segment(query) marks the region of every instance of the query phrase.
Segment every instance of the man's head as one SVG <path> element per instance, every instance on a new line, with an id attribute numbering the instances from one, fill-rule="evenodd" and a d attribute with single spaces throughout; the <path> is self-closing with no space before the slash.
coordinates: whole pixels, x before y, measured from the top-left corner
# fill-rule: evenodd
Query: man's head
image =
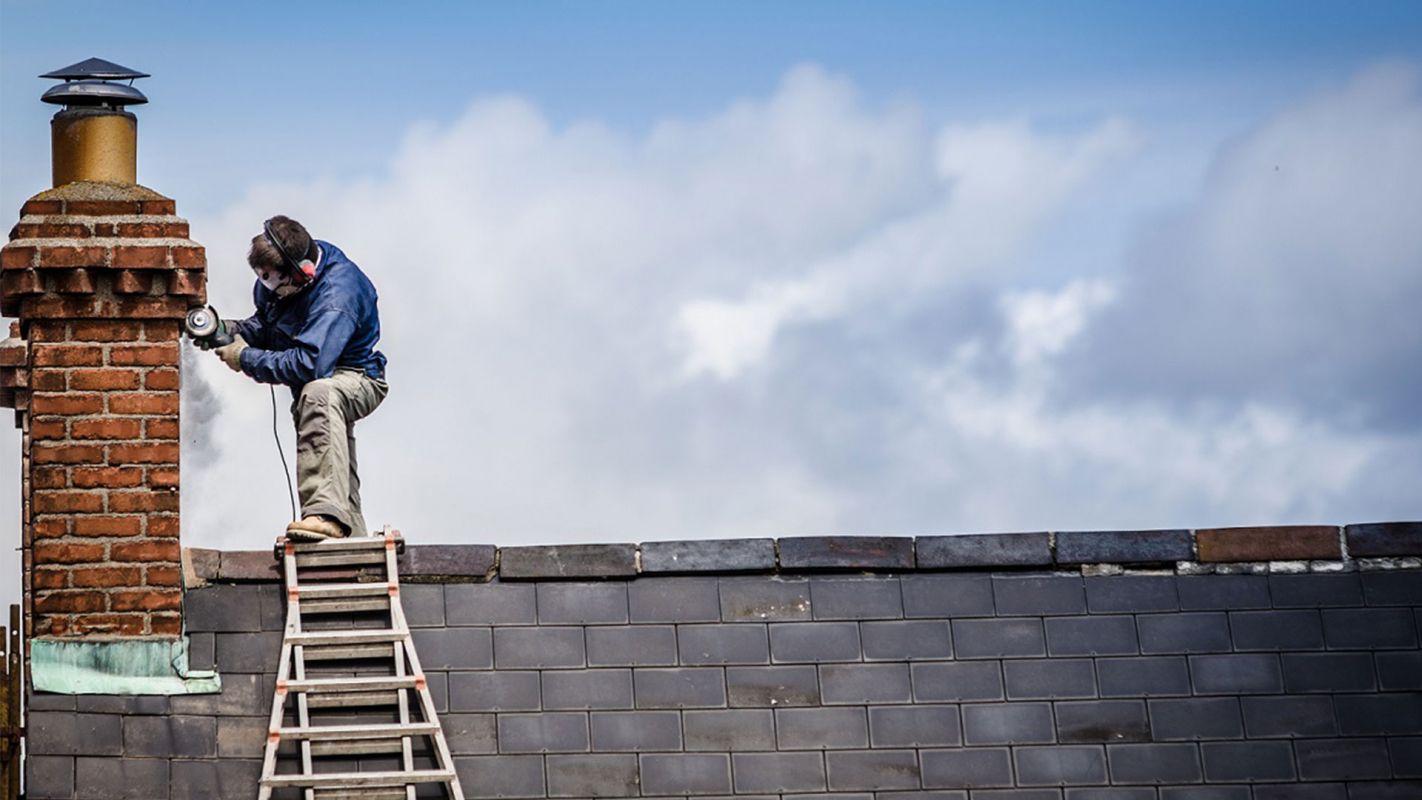
<path id="1" fill-rule="evenodd" d="M 281 214 L 266 221 L 263 233 L 253 237 L 248 255 L 248 262 L 259 280 L 270 290 L 282 296 L 292 293 L 309 280 L 312 273 L 303 269 L 306 263 L 314 264 L 318 256 L 317 245 L 302 224 Z"/>

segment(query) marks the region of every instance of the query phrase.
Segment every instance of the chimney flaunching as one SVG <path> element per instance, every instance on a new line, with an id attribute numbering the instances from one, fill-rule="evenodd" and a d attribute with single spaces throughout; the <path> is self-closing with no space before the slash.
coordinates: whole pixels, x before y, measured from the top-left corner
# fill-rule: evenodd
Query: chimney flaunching
<path id="1" fill-rule="evenodd" d="M 22 433 L 22 521 L 25 610 L 39 677 L 38 646 L 42 639 L 85 640 L 133 638 L 176 642 L 182 631 L 179 508 L 180 323 L 188 308 L 205 303 L 205 253 L 176 212 L 174 201 L 135 183 L 136 119 L 123 107 L 147 101 L 140 91 L 122 83 L 145 75 L 95 58 L 42 76 L 64 80 L 44 93 L 42 100 L 66 106 L 53 119 L 54 187 L 29 199 L 0 254 L 0 314 L 18 319 L 0 347 L 0 404 L 14 408 Z"/>

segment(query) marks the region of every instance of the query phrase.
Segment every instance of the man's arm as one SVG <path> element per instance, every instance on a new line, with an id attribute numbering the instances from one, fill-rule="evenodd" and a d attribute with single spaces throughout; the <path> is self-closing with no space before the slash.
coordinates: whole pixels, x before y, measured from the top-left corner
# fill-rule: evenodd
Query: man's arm
<path id="1" fill-rule="evenodd" d="M 356 327 L 356 318 L 343 310 L 333 307 L 327 307 L 311 316 L 296 337 L 293 348 L 279 351 L 265 349 L 249 340 L 250 346 L 241 352 L 240 363 L 243 372 L 260 382 L 299 386 L 315 379 L 330 376 L 334 371 L 335 365 Z"/>

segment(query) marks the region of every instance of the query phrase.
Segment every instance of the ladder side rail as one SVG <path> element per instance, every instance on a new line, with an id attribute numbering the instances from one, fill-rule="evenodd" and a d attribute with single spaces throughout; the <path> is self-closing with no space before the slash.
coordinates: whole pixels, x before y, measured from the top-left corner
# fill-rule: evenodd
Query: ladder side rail
<path id="1" fill-rule="evenodd" d="M 288 602 L 286 612 L 283 639 L 264 755 L 258 800 L 269 800 L 272 790 L 267 780 L 274 777 L 277 757 L 277 751 L 280 743 L 278 731 L 283 727 L 287 684 L 291 677 L 292 646 L 287 639 L 285 633 L 295 627 L 300 628 L 299 606 Z M 295 554 L 293 543 L 286 542 L 283 551 L 284 583 L 288 596 L 296 582 Z"/>
<path id="2" fill-rule="evenodd" d="M 398 614 L 401 619 L 397 619 L 397 609 L 400 605 L 399 590 L 399 577 L 394 539 L 386 530 L 385 563 L 390 611 L 390 623 L 392 628 L 403 628 L 408 631 L 408 626 L 403 624 L 403 614 Z M 391 645 L 395 676 L 402 677 L 406 676 L 406 660 L 402 643 L 397 641 Z M 407 689 L 401 688 L 397 690 L 399 722 L 407 726 L 410 722 L 409 698 Z M 401 753 L 403 768 L 406 772 L 412 772 L 414 768 L 411 737 L 401 736 Z M 416 800 L 416 786 L 412 784 L 405 786 L 406 800 Z"/>
<path id="3" fill-rule="evenodd" d="M 415 649 L 412 636 L 407 635 L 403 641 L 412 674 L 417 677 L 417 692 L 420 700 L 422 712 L 426 720 L 439 722 L 439 717 L 434 705 L 425 674 Z M 464 800 L 462 789 L 447 742 L 440 724 L 433 738 L 438 769 L 450 771 L 454 776 L 448 785 L 453 800 Z M 391 601 L 392 627 L 398 626 L 408 631 L 408 625 L 403 611 L 403 607 L 397 594 Z M 388 551 L 393 561 L 393 549 Z"/>

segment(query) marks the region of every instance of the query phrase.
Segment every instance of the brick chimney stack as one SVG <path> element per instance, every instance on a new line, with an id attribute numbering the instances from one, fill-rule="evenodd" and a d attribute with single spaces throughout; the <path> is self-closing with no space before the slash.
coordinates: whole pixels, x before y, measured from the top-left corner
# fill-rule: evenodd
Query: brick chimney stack
<path id="1" fill-rule="evenodd" d="M 175 215 L 175 202 L 132 181 L 137 119 L 122 106 L 147 101 L 136 89 L 110 81 L 143 75 L 93 58 L 46 76 L 65 79 L 43 98 L 66 105 L 54 118 L 54 187 L 29 199 L 0 254 L 0 315 L 18 318 L 0 347 L 0 404 L 14 409 L 22 437 L 22 526 L 24 601 L 30 636 L 56 638 L 177 637 L 182 633 L 179 503 L 180 323 L 187 309 L 205 302 L 205 251 L 188 237 L 188 223 Z"/>

